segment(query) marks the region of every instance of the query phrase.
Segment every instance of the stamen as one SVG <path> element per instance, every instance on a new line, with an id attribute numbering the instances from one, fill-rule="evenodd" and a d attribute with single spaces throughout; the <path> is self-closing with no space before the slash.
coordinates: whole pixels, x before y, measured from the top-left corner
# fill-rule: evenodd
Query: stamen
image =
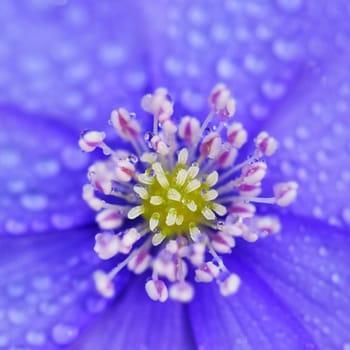
<path id="1" fill-rule="evenodd" d="M 178 164 L 186 165 L 188 158 L 188 150 L 185 148 L 184 148 L 180 150 L 178 156 Z"/>
<path id="2" fill-rule="evenodd" d="M 141 204 L 140 206 L 133 207 L 128 213 L 128 218 L 130 219 L 134 219 L 138 217 L 143 214 L 144 210 L 144 208 Z"/>
<path id="3" fill-rule="evenodd" d="M 208 175 L 206 179 L 206 183 L 210 186 L 208 187 L 212 187 L 218 182 L 219 176 L 219 175 L 217 171 L 214 171 Z"/>
<path id="4" fill-rule="evenodd" d="M 145 187 L 142 186 L 138 184 L 133 187 L 135 193 L 137 193 L 140 197 L 141 199 L 145 200 L 149 198 L 149 196 L 148 192 Z"/>
<path id="5" fill-rule="evenodd" d="M 178 191 L 174 189 L 176 188 L 169 188 L 168 193 L 168 199 L 172 200 L 173 201 L 180 202 L 181 198 L 181 193 Z"/>
<path id="6" fill-rule="evenodd" d="M 198 207 L 194 201 L 192 200 L 187 203 L 187 207 L 190 211 L 195 212 L 197 211 Z"/>
<path id="7" fill-rule="evenodd" d="M 168 214 L 166 218 L 166 225 L 171 226 L 175 225 L 175 224 L 177 217 L 177 213 L 175 208 L 171 208 L 168 213 Z"/>
<path id="8" fill-rule="evenodd" d="M 204 207 L 201 212 L 204 217 L 208 220 L 211 221 L 216 219 L 215 213 L 209 208 L 208 207 Z"/>
<path id="9" fill-rule="evenodd" d="M 150 203 L 153 205 L 157 206 L 161 205 L 164 201 L 163 197 L 162 197 L 158 195 L 154 195 L 156 196 L 152 196 L 150 199 Z"/>
<path id="10" fill-rule="evenodd" d="M 160 215 L 157 211 L 156 213 L 153 213 L 150 220 L 149 225 L 150 230 L 153 231 L 157 228 L 159 224 Z"/>
<path id="11" fill-rule="evenodd" d="M 206 201 L 211 201 L 217 198 L 218 194 L 219 193 L 215 190 L 209 190 L 209 191 L 203 194 L 203 199 Z"/>
<path id="12" fill-rule="evenodd" d="M 274 197 L 260 197 L 263 179 L 267 173 L 267 164 L 259 158 L 270 156 L 277 150 L 277 141 L 266 132 L 260 132 L 255 140 L 256 150 L 245 161 L 235 164 L 238 153 L 247 140 L 247 132 L 240 122 L 229 123 L 229 118 L 235 114 L 236 104 L 227 85 L 219 84 L 212 89 L 209 99 L 210 113 L 201 125 L 197 118 L 184 116 L 178 125 L 171 119 L 174 109 L 166 89 L 161 88 L 143 97 L 141 104 L 144 110 L 153 115 L 153 130 L 141 134 L 141 125 L 126 109 L 120 108 L 111 113 L 111 122 L 119 135 L 134 147 L 136 155 L 120 150 L 113 150 L 104 142 L 105 132 L 91 131 L 82 134 L 79 144 L 84 151 L 90 152 L 98 148 L 107 156 L 106 160 L 96 162 L 89 168 L 88 177 L 90 184 L 83 187 L 83 197 L 90 207 L 97 211 L 96 221 L 104 232 L 98 233 L 95 238 L 94 250 L 101 259 L 111 259 L 120 253 L 128 256 L 108 273 L 96 270 L 94 277 L 97 290 L 107 298 L 114 297 L 115 291 L 112 279 L 126 266 L 137 275 L 151 268 L 150 279 L 145 284 L 145 291 L 152 300 L 163 302 L 169 297 L 186 303 L 193 298 L 194 289 L 191 283 L 185 280 L 188 272 L 195 271 L 193 281 L 208 283 L 216 279 L 222 295 L 227 296 L 236 293 L 240 284 L 240 279 L 236 274 L 228 272 L 220 254 L 228 254 L 235 248 L 237 238 L 251 242 L 280 231 L 280 221 L 273 216 L 257 216 L 254 203 L 276 204 L 280 206 L 287 206 L 295 199 L 298 187 L 295 182 L 277 183 L 273 188 Z M 213 261 L 204 262 L 208 252 L 212 255 Z M 190 269 L 187 264 L 192 264 L 195 269 Z M 211 129 L 204 133 L 211 122 Z"/>
<path id="13" fill-rule="evenodd" d="M 197 239 L 201 233 L 200 229 L 194 224 L 196 223 L 192 223 L 189 225 L 189 229 L 190 235 L 193 241 L 197 241 Z"/>
<path id="14" fill-rule="evenodd" d="M 160 233 L 156 233 L 152 238 L 152 243 L 154 246 L 158 246 L 159 245 L 164 241 L 166 237 L 164 236 Z"/>
<path id="15" fill-rule="evenodd" d="M 179 186 L 183 186 L 186 181 L 187 177 L 188 174 L 186 170 L 182 169 L 180 169 L 176 177 L 176 185 Z"/>
<path id="16" fill-rule="evenodd" d="M 190 181 L 185 188 L 185 192 L 188 193 L 190 193 L 198 189 L 201 185 L 200 181 L 197 179 L 193 179 L 195 180 Z"/>

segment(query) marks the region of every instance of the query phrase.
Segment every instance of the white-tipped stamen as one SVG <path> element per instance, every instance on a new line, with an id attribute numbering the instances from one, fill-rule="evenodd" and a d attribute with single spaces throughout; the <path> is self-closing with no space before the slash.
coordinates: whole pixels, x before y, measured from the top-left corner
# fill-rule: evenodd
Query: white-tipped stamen
<path id="1" fill-rule="evenodd" d="M 178 155 L 178 164 L 186 165 L 188 158 L 188 150 L 186 148 L 182 148 L 184 149 L 181 149 Z"/>
<path id="2" fill-rule="evenodd" d="M 150 197 L 150 203 L 153 205 L 158 206 L 164 203 L 164 200 L 162 196 L 157 195 Z"/>
<path id="3" fill-rule="evenodd" d="M 185 191 L 186 193 L 190 193 L 196 190 L 201 186 L 201 182 L 197 179 L 194 179 L 189 182 L 185 188 Z"/>
<path id="4" fill-rule="evenodd" d="M 179 192 L 175 189 L 174 188 L 170 188 L 168 191 L 167 196 L 167 198 L 173 201 L 175 201 L 180 202 L 181 198 L 182 198 L 180 192 Z"/>
<path id="5" fill-rule="evenodd" d="M 134 219 L 138 217 L 143 214 L 144 210 L 144 208 L 141 204 L 140 206 L 133 207 L 128 213 L 128 218 L 130 219 Z"/>
<path id="6" fill-rule="evenodd" d="M 108 273 L 97 271 L 94 275 L 96 288 L 106 299 L 115 296 L 113 278 L 126 266 L 137 275 L 150 268 L 152 277 L 145 285 L 146 294 L 153 300 L 163 302 L 169 297 L 182 302 L 189 302 L 193 297 L 194 289 L 191 283 L 185 279 L 192 270 L 186 264 L 193 264 L 195 271 L 195 281 L 208 283 L 216 279 L 222 295 L 227 296 L 236 293 L 240 284 L 240 277 L 229 272 L 220 255 L 230 253 L 240 238 L 253 243 L 259 238 L 280 232 L 280 221 L 272 216 L 258 216 L 258 210 L 253 203 L 276 204 L 280 206 L 289 205 L 296 197 L 298 186 L 294 181 L 274 184 L 273 197 L 261 197 L 263 179 L 267 173 L 267 163 L 261 158 L 270 156 L 277 150 L 278 142 L 265 131 L 259 133 L 255 140 L 255 151 L 243 162 L 235 164 L 239 151 L 247 140 L 247 133 L 242 124 L 229 121 L 236 111 L 236 102 L 226 84 L 217 84 L 211 92 L 208 100 L 211 111 L 202 124 L 196 118 L 188 116 L 182 117 L 179 126 L 172 120 L 173 104 L 165 88 L 160 88 L 142 98 L 141 107 L 153 116 L 153 130 L 142 136 L 140 123 L 126 109 L 120 108 L 111 113 L 111 123 L 121 138 L 127 141 L 134 147 L 136 154 L 120 150 L 112 150 L 104 141 L 106 135 L 102 132 L 89 131 L 82 135 L 79 144 L 83 151 L 90 152 L 99 147 L 108 159 L 96 161 L 88 170 L 90 184 L 83 187 L 83 197 L 89 206 L 97 212 L 96 220 L 103 231 L 96 235 L 94 249 L 101 259 L 109 259 L 119 254 L 127 254 L 126 258 Z M 204 262 L 208 252 L 212 255 L 214 261 Z"/>
<path id="7" fill-rule="evenodd" d="M 186 170 L 182 169 L 181 168 L 178 172 L 177 176 L 176 177 L 176 185 L 181 187 L 182 186 L 183 186 L 186 181 L 188 173 Z"/>
<path id="8" fill-rule="evenodd" d="M 206 207 L 204 207 L 201 212 L 204 217 L 208 220 L 211 221 L 216 219 L 216 215 L 215 214 L 210 208 Z"/>
<path id="9" fill-rule="evenodd" d="M 159 223 L 160 215 L 157 211 L 156 213 L 153 213 L 149 222 L 149 227 L 151 231 L 156 231 L 154 230 L 158 227 Z"/>

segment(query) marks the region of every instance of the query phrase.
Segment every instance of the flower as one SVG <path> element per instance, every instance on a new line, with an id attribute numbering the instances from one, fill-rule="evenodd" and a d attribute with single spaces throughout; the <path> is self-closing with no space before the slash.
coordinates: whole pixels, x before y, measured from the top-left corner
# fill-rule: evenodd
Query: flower
<path id="1" fill-rule="evenodd" d="M 230 349 L 234 348 L 349 349 L 349 253 L 349 209 L 347 189 L 349 184 L 348 110 L 349 84 L 348 6 L 346 2 L 279 0 L 262 2 L 248 1 L 171 1 L 143 2 L 32 0 L 18 2 L 7 0 L 0 2 L 1 41 L 0 46 L 0 229 L 1 235 L 0 276 L 0 347 L 6 348 L 143 349 Z M 159 86 L 167 86 L 176 101 L 175 115 L 203 116 L 207 93 L 217 81 L 222 81 L 232 90 L 237 102 L 235 120 L 243 125 L 251 136 L 265 130 L 279 141 L 279 150 L 269 159 L 264 194 L 285 179 L 296 179 L 300 185 L 297 202 L 289 208 L 280 210 L 259 206 L 264 214 L 277 214 L 281 219 L 282 233 L 251 243 L 237 240 L 233 260 L 226 254 L 225 265 L 242 279 L 236 295 L 223 297 L 215 284 L 195 284 L 195 298 L 186 305 L 174 301 L 154 302 L 145 294 L 145 278 L 126 273 L 117 274 L 115 282 L 115 298 L 107 301 L 96 293 L 91 277 L 96 270 L 109 271 L 118 261 L 101 261 L 93 249 L 97 228 L 92 219 L 93 213 L 81 199 L 81 188 L 86 183 L 85 170 L 95 159 L 77 150 L 77 136 L 81 130 L 105 129 L 107 142 L 114 149 L 126 147 L 126 143 L 115 144 L 104 123 L 111 109 L 122 106 L 143 116 L 137 104 L 141 96 Z M 152 128 L 150 118 L 140 117 L 143 130 Z M 112 254 L 117 244 L 108 252 L 97 249 L 102 258 Z M 242 132 L 242 128 L 237 124 L 231 131 Z M 246 155 L 253 153 L 247 141 Z M 147 288 L 151 291 L 158 287 L 150 283 Z"/>
<path id="2" fill-rule="evenodd" d="M 228 270 L 219 254 L 231 253 L 237 238 L 242 238 L 249 242 L 255 242 L 259 236 L 277 233 L 281 229 L 277 217 L 255 215 L 255 206 L 251 203 L 269 203 L 285 207 L 295 201 L 298 185 L 294 181 L 274 184 L 274 197 L 260 197 L 262 181 L 266 175 L 267 165 L 260 158 L 264 156 L 271 156 L 277 149 L 277 141 L 266 132 L 260 132 L 255 141 L 256 148 L 252 156 L 238 164 L 234 164 L 239 150 L 247 140 L 247 133 L 240 123 L 229 122 L 235 111 L 235 101 L 226 85 L 221 83 L 215 86 L 209 96 L 211 111 L 201 124 L 197 118 L 184 116 L 177 126 L 172 118 L 174 106 L 166 88 L 157 88 L 153 94 L 146 94 L 141 101 L 142 108 L 153 115 L 153 132 L 147 132 L 143 139 L 140 124 L 124 107 L 112 112 L 110 121 L 120 137 L 130 142 L 137 155 L 124 150 L 112 150 L 105 142 L 105 133 L 96 131 L 85 132 L 80 138 L 79 145 L 83 151 L 91 152 L 99 147 L 109 159 L 103 161 L 99 160 L 89 167 L 88 176 L 90 184 L 83 187 L 83 197 L 91 208 L 99 212 L 95 218 L 103 232 L 96 234 L 94 249 L 101 259 L 108 260 L 120 253 L 127 254 L 125 258 L 108 273 L 99 270 L 94 273 L 95 286 L 102 296 L 111 299 L 115 295 L 113 278 L 125 267 L 139 275 L 148 269 L 152 269 L 152 275 L 145 285 L 146 292 L 152 300 L 164 302 L 170 298 L 187 303 L 193 299 L 194 289 L 191 283 L 185 280 L 191 264 L 195 270 L 195 281 L 200 282 L 210 282 L 216 279 L 222 296 L 228 296 L 237 292 L 241 278 Z M 171 282 L 169 292 L 164 278 Z M 212 260 L 207 261 L 208 252 Z"/>

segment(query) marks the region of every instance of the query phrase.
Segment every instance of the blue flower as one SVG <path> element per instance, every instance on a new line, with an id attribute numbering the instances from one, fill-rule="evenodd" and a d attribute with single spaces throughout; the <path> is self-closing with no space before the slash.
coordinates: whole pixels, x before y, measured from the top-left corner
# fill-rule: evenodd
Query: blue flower
<path id="1" fill-rule="evenodd" d="M 0 3 L 0 248 L 0 349 L 53 349 L 65 346 L 72 349 L 319 349 L 350 349 L 349 239 L 350 207 L 347 191 L 350 183 L 349 113 L 350 73 L 347 67 L 350 56 L 348 15 L 350 8 L 346 1 L 339 0 L 335 2 L 298 0 L 252 1 L 117 1 L 31 0 L 15 1 L 5 0 Z M 144 294 L 144 279 L 124 273 L 117 276 L 115 300 L 107 301 L 96 294 L 91 276 L 102 265 L 92 250 L 96 229 L 92 213 L 81 198 L 81 189 L 86 180 L 86 169 L 93 160 L 77 149 L 78 134 L 85 129 L 104 129 L 106 119 L 112 109 L 123 106 L 142 116 L 138 102 L 141 96 L 159 86 L 167 86 L 178 106 L 177 114 L 204 115 L 207 94 L 217 81 L 223 81 L 231 88 L 237 101 L 237 119 L 243 122 L 252 136 L 265 129 L 280 141 L 280 149 L 269 163 L 268 186 L 285 179 L 297 179 L 300 190 L 298 200 L 288 211 L 279 212 L 283 227 L 281 234 L 252 244 L 240 242 L 226 264 L 243 280 L 239 291 L 232 297 L 222 298 L 215 285 L 196 285 L 196 296 L 191 303 L 184 305 L 176 302 L 154 303 Z"/>

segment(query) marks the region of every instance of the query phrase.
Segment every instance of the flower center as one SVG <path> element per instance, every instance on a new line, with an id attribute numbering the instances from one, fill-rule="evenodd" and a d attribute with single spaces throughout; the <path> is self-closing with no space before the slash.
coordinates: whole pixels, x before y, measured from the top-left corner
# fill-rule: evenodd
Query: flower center
<path id="1" fill-rule="evenodd" d="M 104 141 L 106 133 L 95 131 L 85 132 L 79 142 L 81 148 L 88 153 L 99 147 L 108 158 L 104 161 L 98 161 L 89 168 L 88 176 L 91 184 L 84 186 L 83 196 L 91 208 L 99 212 L 95 218 L 102 231 L 96 235 L 94 250 L 104 261 L 122 253 L 127 256 L 107 273 L 98 269 L 93 275 L 98 291 L 107 298 L 113 297 L 115 292 L 113 280 L 125 266 L 139 275 L 149 268 L 152 273 L 144 288 L 151 299 L 163 302 L 169 297 L 184 302 L 190 301 L 195 293 L 191 281 L 206 283 L 216 280 L 222 295 L 226 296 L 236 293 L 240 284 L 240 276 L 230 272 L 220 254 L 230 254 L 237 238 L 253 242 L 260 237 L 279 232 L 279 221 L 275 217 L 256 215 L 255 203 L 268 203 L 286 206 L 294 200 L 297 192 L 297 185 L 294 181 L 274 184 L 274 197 L 260 197 L 261 183 L 266 173 L 267 165 L 261 158 L 270 156 L 277 150 L 277 141 L 266 132 L 259 133 L 255 140 L 255 152 L 242 163 L 235 163 L 239 150 L 247 140 L 247 133 L 241 123 L 230 122 L 235 110 L 235 102 L 226 86 L 218 83 L 209 96 L 210 113 L 202 123 L 194 117 L 184 116 L 178 125 L 172 120 L 173 104 L 164 88 L 157 89 L 154 94 L 143 96 L 141 103 L 142 108 L 153 115 L 153 131 L 142 135 L 140 123 L 126 110 L 121 108 L 112 112 L 110 121 L 122 139 L 130 142 L 137 155 L 132 155 L 127 151 L 111 149 Z M 189 269 L 187 265 L 192 265 L 195 269 Z M 194 272 L 194 277 L 187 276 Z"/>
<path id="2" fill-rule="evenodd" d="M 172 238 L 184 235 L 190 235 L 193 241 L 200 234 L 202 226 L 212 226 L 216 221 L 216 214 L 226 215 L 226 210 L 220 210 L 218 204 L 212 201 L 218 196 L 217 191 L 210 188 L 215 184 L 214 181 L 218 176 L 216 171 L 208 175 L 200 175 L 200 168 L 198 164 L 194 163 L 190 166 L 186 165 L 188 154 L 187 149 L 182 149 L 179 154 L 179 158 L 178 162 L 171 170 L 167 170 L 167 165 L 156 162 L 151 165 L 144 173 L 139 175 L 138 179 L 140 183 L 134 186 L 134 191 L 142 198 L 143 202 L 141 207 L 131 209 L 129 213 L 129 218 L 142 211 L 142 215 L 149 223 L 150 230 L 158 237 Z"/>

